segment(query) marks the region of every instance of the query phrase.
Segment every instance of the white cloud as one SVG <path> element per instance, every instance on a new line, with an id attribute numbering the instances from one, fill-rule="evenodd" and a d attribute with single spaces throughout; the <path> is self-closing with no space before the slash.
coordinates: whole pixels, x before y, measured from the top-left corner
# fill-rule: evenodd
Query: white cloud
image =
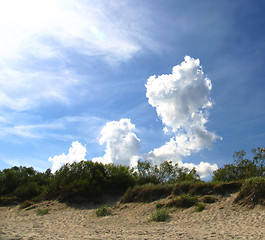
<path id="1" fill-rule="evenodd" d="M 193 168 L 195 168 L 202 179 L 203 178 L 207 177 L 211 175 L 212 175 L 213 171 L 216 171 L 218 168 L 217 164 L 211 164 L 207 162 L 200 162 L 200 163 L 196 165 L 197 164 L 188 163 L 184 163 L 181 165 L 180 163 L 180 166 L 182 166 L 191 170 Z"/>
<path id="2" fill-rule="evenodd" d="M 210 147 L 213 142 L 219 138 L 214 132 L 209 132 L 205 126 L 207 122 L 208 109 L 213 106 L 210 97 L 212 86 L 210 79 L 206 77 L 200 65 L 199 59 L 194 59 L 188 56 L 186 56 L 184 61 L 180 64 L 173 67 L 172 74 L 156 76 L 151 76 L 148 80 L 146 86 L 147 90 L 146 95 L 151 106 L 155 107 L 158 115 L 165 125 L 164 132 L 167 133 L 170 131 L 175 135 L 171 139 L 162 146 L 151 151 L 144 156 L 144 158 L 151 161 L 156 164 L 160 164 L 164 161 L 169 160 L 175 163 L 183 164 L 181 159 L 185 156 L 189 156 L 193 152 L 197 152 L 205 148 Z M 201 176 L 204 177 L 216 170 L 217 166 L 202 162 L 198 165 L 190 164 L 187 166 L 196 168 Z"/>
<path id="3" fill-rule="evenodd" d="M 106 144 L 105 155 L 101 157 L 94 158 L 93 161 L 103 162 L 104 164 L 111 163 L 117 164 L 135 166 L 137 163 L 138 158 L 139 160 L 140 141 L 137 137 L 135 133 L 134 134 L 135 125 L 131 123 L 130 119 L 120 119 L 120 121 L 114 121 L 108 122 L 104 127 L 101 132 L 101 136 L 99 142 L 101 145 Z"/>
<path id="4" fill-rule="evenodd" d="M 212 105 L 209 95 L 212 87 L 211 82 L 204 74 L 200 65 L 199 59 L 194 59 L 186 55 L 185 61 L 180 64 L 173 67 L 172 74 L 157 76 L 151 76 L 148 80 L 146 86 L 147 90 L 146 95 L 150 105 L 156 108 L 157 113 L 161 118 L 164 124 L 175 132 L 176 132 L 181 128 L 188 128 L 189 124 L 195 121 L 193 119 L 200 115 L 203 121 L 206 121 L 205 117 L 202 115 L 202 111 L 208 108 Z"/>
<path id="5" fill-rule="evenodd" d="M 80 143 L 78 141 L 74 141 L 69 149 L 69 150 L 68 154 L 63 153 L 60 155 L 55 155 L 54 157 L 50 157 L 49 160 L 50 161 L 52 162 L 52 171 L 53 173 L 57 170 L 63 165 L 67 163 L 71 164 L 75 162 L 79 162 L 83 160 L 86 160 L 85 155 L 86 157 L 86 146 L 84 146 Z"/>

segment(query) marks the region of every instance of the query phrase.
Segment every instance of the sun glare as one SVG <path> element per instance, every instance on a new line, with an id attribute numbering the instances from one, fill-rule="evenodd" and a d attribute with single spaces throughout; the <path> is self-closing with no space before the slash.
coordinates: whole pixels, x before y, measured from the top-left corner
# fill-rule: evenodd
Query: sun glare
<path id="1" fill-rule="evenodd" d="M 11 0 L 7 1 L 3 0 L 0 5 L 0 18 L 3 25 L 3 22 L 6 26 L 10 26 L 18 28 L 19 27 L 26 28 L 34 25 L 45 24 L 43 23 L 50 19 L 58 9 L 60 1 L 44 0 Z"/>

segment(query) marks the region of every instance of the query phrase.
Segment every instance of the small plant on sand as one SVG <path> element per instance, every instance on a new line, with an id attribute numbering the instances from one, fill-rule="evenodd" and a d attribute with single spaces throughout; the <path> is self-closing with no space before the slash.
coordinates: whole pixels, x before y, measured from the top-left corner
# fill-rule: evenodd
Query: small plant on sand
<path id="1" fill-rule="evenodd" d="M 153 221 L 160 222 L 167 221 L 169 218 L 169 211 L 168 213 L 167 209 L 162 208 L 162 209 L 157 210 L 153 213 L 151 218 Z"/>
<path id="2" fill-rule="evenodd" d="M 201 203 L 198 203 L 196 206 L 195 210 L 196 212 L 200 212 L 204 210 L 205 208 L 205 204 Z"/>
<path id="3" fill-rule="evenodd" d="M 107 206 L 103 206 L 99 208 L 98 208 L 95 213 L 96 213 L 97 217 L 102 217 L 111 215 L 111 211 L 110 208 L 106 207 Z"/>
<path id="4" fill-rule="evenodd" d="M 161 209 L 166 205 L 163 203 L 157 203 L 156 206 L 155 206 L 157 210 Z"/>
<path id="5" fill-rule="evenodd" d="M 49 210 L 50 209 L 38 209 L 36 213 L 38 216 L 42 216 L 48 214 Z"/>
<path id="6" fill-rule="evenodd" d="M 21 209 L 27 208 L 28 207 L 32 205 L 32 201 L 31 203 L 29 200 L 25 200 L 27 201 L 22 202 L 19 207 Z"/>

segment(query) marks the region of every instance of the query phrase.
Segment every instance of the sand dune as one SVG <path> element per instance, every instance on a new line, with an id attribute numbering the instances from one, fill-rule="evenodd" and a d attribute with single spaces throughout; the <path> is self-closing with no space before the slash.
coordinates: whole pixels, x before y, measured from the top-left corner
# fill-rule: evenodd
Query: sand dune
<path id="1" fill-rule="evenodd" d="M 193 207 L 185 210 L 177 209 L 170 210 L 170 221 L 161 223 L 150 221 L 151 214 L 155 209 L 156 202 L 150 203 L 145 203 L 115 204 L 112 208 L 112 215 L 101 218 L 96 217 L 95 212 L 95 206 L 82 204 L 69 206 L 63 203 L 52 201 L 36 204 L 33 209 L 25 210 L 20 210 L 18 206 L 0 208 L 0 239 L 6 240 L 15 239 L 91 239 L 265 239 L 265 206 L 257 206 L 253 209 L 248 209 L 244 207 L 233 204 L 233 195 L 230 197 L 221 197 L 218 202 L 211 204 L 207 204 L 205 210 L 197 213 Z M 36 209 L 50 208 L 49 213 L 43 216 L 36 216 Z"/>

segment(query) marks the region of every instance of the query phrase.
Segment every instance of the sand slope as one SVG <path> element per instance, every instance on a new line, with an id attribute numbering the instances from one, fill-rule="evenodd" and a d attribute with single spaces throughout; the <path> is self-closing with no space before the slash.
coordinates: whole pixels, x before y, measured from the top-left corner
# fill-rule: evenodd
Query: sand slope
<path id="1" fill-rule="evenodd" d="M 234 196 L 221 198 L 218 202 L 211 204 L 207 204 L 205 210 L 201 212 L 195 212 L 194 207 L 184 210 L 172 209 L 170 213 L 171 219 L 167 222 L 158 223 L 150 221 L 151 214 L 155 209 L 156 202 L 148 204 L 144 203 L 116 204 L 112 209 L 112 215 L 101 218 L 96 217 L 94 206 L 84 205 L 68 206 L 65 204 L 54 201 L 37 204 L 34 209 L 26 210 L 21 210 L 17 207 L 0 207 L 0 239 L 6 240 L 15 239 L 103 239 L 265 239 L 265 207 L 258 206 L 251 210 L 244 207 L 238 206 L 232 203 Z M 39 208 L 49 208 L 49 214 L 42 216 L 37 216 L 35 210 Z"/>

